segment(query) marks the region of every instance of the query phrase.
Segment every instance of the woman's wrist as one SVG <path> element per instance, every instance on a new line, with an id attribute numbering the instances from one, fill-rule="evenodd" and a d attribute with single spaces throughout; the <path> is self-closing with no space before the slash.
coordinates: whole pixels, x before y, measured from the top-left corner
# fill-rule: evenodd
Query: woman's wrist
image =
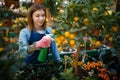
<path id="1" fill-rule="evenodd" d="M 33 44 L 28 46 L 28 51 L 27 49 L 28 54 L 32 54 L 35 50 L 37 50 L 35 46 L 36 44 L 37 43 L 33 43 Z"/>

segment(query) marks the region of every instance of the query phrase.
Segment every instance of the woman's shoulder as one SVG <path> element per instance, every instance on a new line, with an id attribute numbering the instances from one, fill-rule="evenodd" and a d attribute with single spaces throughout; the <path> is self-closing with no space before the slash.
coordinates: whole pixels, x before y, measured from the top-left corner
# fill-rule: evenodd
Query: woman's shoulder
<path id="1" fill-rule="evenodd" d="M 47 25 L 46 30 L 50 33 L 52 33 L 52 28 L 48 26 Z"/>
<path id="2" fill-rule="evenodd" d="M 30 30 L 28 28 L 24 28 L 19 31 L 21 32 L 30 33 Z"/>
<path id="3" fill-rule="evenodd" d="M 29 29 L 28 28 L 24 28 L 20 30 L 20 32 L 19 36 L 24 36 L 22 35 L 26 36 L 27 39 L 31 38 L 30 37 L 30 33 L 31 33 Z"/>
<path id="4" fill-rule="evenodd" d="M 20 30 L 22 31 L 29 31 L 28 28 L 24 28 L 22 29 Z"/>

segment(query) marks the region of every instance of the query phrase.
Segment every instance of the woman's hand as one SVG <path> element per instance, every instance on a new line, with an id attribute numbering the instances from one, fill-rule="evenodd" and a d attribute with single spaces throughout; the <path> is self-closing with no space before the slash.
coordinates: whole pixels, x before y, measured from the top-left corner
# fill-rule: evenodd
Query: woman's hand
<path id="1" fill-rule="evenodd" d="M 36 48 L 46 48 L 50 47 L 51 42 L 54 40 L 54 39 L 49 36 L 44 36 L 41 40 L 37 41 L 35 45 Z"/>

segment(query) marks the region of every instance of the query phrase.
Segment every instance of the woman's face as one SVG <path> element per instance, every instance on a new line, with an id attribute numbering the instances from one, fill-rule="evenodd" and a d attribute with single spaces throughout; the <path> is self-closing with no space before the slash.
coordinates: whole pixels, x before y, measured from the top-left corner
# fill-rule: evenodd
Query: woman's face
<path id="1" fill-rule="evenodd" d="M 44 10 L 38 10 L 34 12 L 32 16 L 34 25 L 38 30 L 41 26 L 42 28 L 42 26 L 45 21 L 45 14 Z"/>

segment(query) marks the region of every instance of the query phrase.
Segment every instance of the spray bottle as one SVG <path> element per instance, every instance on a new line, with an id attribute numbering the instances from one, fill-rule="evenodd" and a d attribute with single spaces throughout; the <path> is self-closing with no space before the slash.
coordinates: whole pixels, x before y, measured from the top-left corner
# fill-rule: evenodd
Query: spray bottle
<path id="1" fill-rule="evenodd" d="M 38 56 L 38 61 L 41 62 L 45 62 L 46 61 L 48 48 L 42 48 L 40 51 L 39 55 Z M 54 38 L 54 35 L 52 34 L 48 34 L 45 36 L 51 36 L 49 37 Z"/>

